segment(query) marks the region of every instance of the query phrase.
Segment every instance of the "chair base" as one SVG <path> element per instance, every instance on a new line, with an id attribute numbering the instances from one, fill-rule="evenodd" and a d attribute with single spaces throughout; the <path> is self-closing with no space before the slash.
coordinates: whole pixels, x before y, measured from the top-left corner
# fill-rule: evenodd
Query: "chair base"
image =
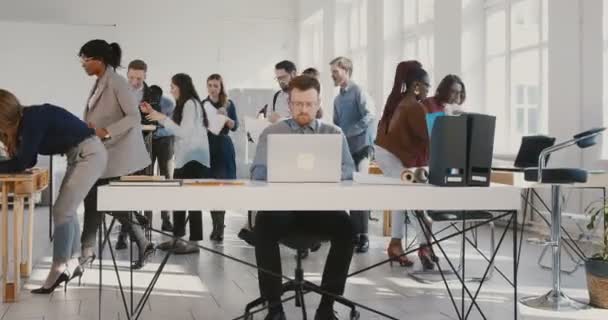
<path id="1" fill-rule="evenodd" d="M 575 311 L 584 310 L 590 308 L 589 305 L 577 301 L 570 298 L 561 292 L 550 291 L 546 294 L 542 296 L 536 297 L 528 297 L 520 299 L 520 303 L 526 306 L 531 308 L 552 311 Z"/>
<path id="2" fill-rule="evenodd" d="M 296 307 L 301 308 L 303 315 L 303 319 L 307 318 L 304 300 L 304 295 L 309 292 L 313 292 L 322 295 L 321 288 L 313 284 L 303 280 L 301 281 L 295 280 L 297 281 L 289 281 L 283 284 L 283 292 L 295 292 L 296 296 L 295 303 Z M 335 302 L 343 305 L 351 309 L 348 320 L 360 320 L 360 313 L 356 310 L 356 306 L 349 300 L 342 298 L 336 298 Z M 251 312 L 254 308 L 262 306 L 267 304 L 267 301 L 261 297 L 247 304 L 244 317 L 245 320 L 253 320 L 253 315 Z"/>

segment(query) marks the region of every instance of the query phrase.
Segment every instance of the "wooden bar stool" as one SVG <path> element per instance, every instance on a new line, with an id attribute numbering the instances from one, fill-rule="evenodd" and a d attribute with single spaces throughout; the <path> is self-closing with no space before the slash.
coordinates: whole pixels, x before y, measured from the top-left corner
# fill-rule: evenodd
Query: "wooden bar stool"
<path id="1" fill-rule="evenodd" d="M 48 186 L 49 174 L 47 169 L 36 168 L 24 173 L 14 174 L 0 174 L 2 208 L 0 216 L 1 234 L 0 238 L 2 257 L 2 288 L 3 302 L 16 302 L 19 296 L 20 282 L 22 277 L 26 278 L 30 276 L 32 269 L 33 229 L 34 200 L 37 193 L 41 192 Z M 14 214 L 12 227 L 9 226 L 9 205 L 12 205 Z M 9 249 L 9 232 L 11 228 L 13 237 L 12 246 L 12 258 Z M 24 208 L 27 200 L 29 209 L 26 214 Z M 24 230 L 24 217 L 27 213 L 27 223 Z M 10 203 L 8 197 L 13 198 Z M 25 252 L 22 251 L 25 246 Z"/>

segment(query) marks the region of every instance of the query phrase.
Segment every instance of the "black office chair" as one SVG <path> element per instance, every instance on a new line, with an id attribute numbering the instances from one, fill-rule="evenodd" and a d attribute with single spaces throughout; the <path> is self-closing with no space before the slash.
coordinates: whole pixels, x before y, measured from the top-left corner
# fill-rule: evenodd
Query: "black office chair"
<path id="1" fill-rule="evenodd" d="M 313 292 L 322 295 L 322 289 L 314 283 L 309 282 L 304 279 L 304 271 L 302 267 L 302 252 L 306 252 L 318 246 L 319 242 L 326 240 L 315 235 L 305 234 L 293 234 L 281 240 L 281 244 L 298 252 L 296 256 L 296 268 L 294 272 L 294 280 L 283 283 L 283 293 L 292 291 L 295 292 L 295 305 L 302 310 L 303 319 L 306 320 L 307 316 L 305 304 L 304 295 L 309 292 Z M 252 310 L 268 303 L 263 297 L 261 297 L 247 304 L 245 311 L 245 320 L 253 320 Z M 353 303 L 344 298 L 338 297 L 334 301 L 350 308 L 351 310 L 349 319 L 354 320 L 360 319 L 360 314 Z"/>
<path id="2" fill-rule="evenodd" d="M 542 151 L 547 148 L 552 147 L 555 143 L 556 138 L 542 135 L 537 135 L 533 136 L 523 136 L 518 153 L 515 160 L 514 165 L 516 168 L 523 169 L 533 167 L 537 167 L 539 157 Z"/>
<path id="3" fill-rule="evenodd" d="M 561 193 L 561 189 L 563 184 L 585 183 L 587 180 L 587 171 L 576 168 L 545 168 L 546 164 L 546 160 L 550 154 L 556 151 L 575 145 L 582 149 L 587 148 L 596 144 L 596 137 L 603 132 L 606 128 L 597 128 L 577 134 L 569 140 L 543 150 L 540 155 L 537 168 L 531 168 L 524 171 L 525 180 L 551 185 L 551 196 L 552 200 L 551 217 L 551 241 L 545 244 L 552 247 L 552 270 L 553 286 L 551 291 L 542 296 L 527 297 L 520 300 L 521 303 L 529 307 L 540 309 L 555 311 L 571 311 L 584 309 L 588 307 L 587 305 L 571 299 L 564 294 L 561 289 L 561 216 L 562 212 Z"/>

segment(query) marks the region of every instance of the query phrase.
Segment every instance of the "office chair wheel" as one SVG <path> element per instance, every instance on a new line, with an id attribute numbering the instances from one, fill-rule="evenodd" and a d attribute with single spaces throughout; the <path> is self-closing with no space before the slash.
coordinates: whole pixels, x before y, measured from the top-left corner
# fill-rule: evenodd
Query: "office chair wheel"
<path id="1" fill-rule="evenodd" d="M 352 309 L 350 313 L 350 320 L 359 320 L 360 318 L 360 314 L 357 310 L 353 309 Z"/>

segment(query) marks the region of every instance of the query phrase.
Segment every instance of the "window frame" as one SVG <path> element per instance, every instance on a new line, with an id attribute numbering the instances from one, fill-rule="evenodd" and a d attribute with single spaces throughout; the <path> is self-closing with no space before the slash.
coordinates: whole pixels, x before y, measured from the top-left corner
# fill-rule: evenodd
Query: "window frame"
<path id="1" fill-rule="evenodd" d="M 488 107 L 492 101 L 487 92 L 488 78 L 488 65 L 494 59 L 503 57 L 505 62 L 504 70 L 505 80 L 505 103 L 503 112 L 505 116 L 505 127 L 508 131 L 505 137 L 506 141 L 497 141 L 495 149 L 498 153 L 515 154 L 519 145 L 522 136 L 533 134 L 540 134 L 547 133 L 548 127 L 548 104 L 546 92 L 547 87 L 546 64 L 548 45 L 548 39 L 545 23 L 548 18 L 547 9 L 548 2 L 544 0 L 487 0 L 484 4 L 484 32 L 485 36 L 483 54 L 485 60 L 483 110 L 488 113 Z M 525 104 L 521 107 L 517 107 L 514 103 L 514 93 L 515 93 L 512 61 L 515 56 L 534 51 L 538 52 L 537 66 L 538 70 L 538 120 L 536 132 L 530 132 L 529 123 L 529 115 L 530 105 Z M 527 45 L 514 49 L 512 43 L 512 36 L 513 26 L 512 22 L 513 6 L 526 1 L 537 1 L 539 6 L 538 15 L 538 38 L 536 43 Z M 505 47 L 502 53 L 488 54 L 488 19 L 490 15 L 504 10 L 505 16 Z M 518 109 L 524 109 L 523 132 L 517 131 L 517 113 Z"/>

